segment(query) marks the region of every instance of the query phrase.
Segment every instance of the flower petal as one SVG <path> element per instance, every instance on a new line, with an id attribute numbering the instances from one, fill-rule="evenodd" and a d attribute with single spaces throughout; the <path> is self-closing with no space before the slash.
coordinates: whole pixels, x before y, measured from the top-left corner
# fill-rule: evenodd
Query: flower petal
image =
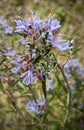
<path id="1" fill-rule="evenodd" d="M 30 78 L 26 76 L 23 80 L 23 84 L 25 85 L 29 85 L 30 81 Z"/>

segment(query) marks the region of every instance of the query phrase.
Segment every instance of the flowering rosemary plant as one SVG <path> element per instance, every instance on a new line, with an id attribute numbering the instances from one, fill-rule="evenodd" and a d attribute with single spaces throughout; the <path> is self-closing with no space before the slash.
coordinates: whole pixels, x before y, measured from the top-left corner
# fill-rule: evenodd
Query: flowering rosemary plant
<path id="1" fill-rule="evenodd" d="M 2 85 L 2 89 L 5 94 L 9 97 L 10 97 L 10 101 L 13 107 L 14 111 L 20 114 L 21 118 L 23 118 L 26 123 L 27 130 L 28 129 L 35 130 L 39 129 L 40 130 L 69 130 L 70 124 L 71 126 L 73 116 L 72 116 L 74 111 L 77 109 L 73 107 L 74 102 L 73 101 L 74 94 L 77 86 L 77 81 L 80 80 L 80 83 L 82 87 L 83 85 L 84 73 L 84 69 L 80 66 L 77 59 L 73 57 L 74 51 L 75 53 L 74 46 L 74 40 L 66 40 L 64 34 L 59 33 L 59 29 L 61 28 L 60 20 L 54 19 L 54 15 L 50 14 L 47 18 L 42 20 L 37 16 L 32 13 L 30 17 L 27 21 L 25 21 L 20 17 L 16 20 L 14 20 L 16 26 L 14 30 L 14 33 L 18 33 L 22 38 L 18 42 L 15 48 L 17 50 L 12 50 L 12 48 L 5 48 L 1 51 L 0 55 L 1 59 L 0 65 L 1 75 L 1 79 L 0 81 Z M 4 29 L 5 33 L 13 33 L 12 30 L 6 23 L 7 22 L 2 19 L 1 18 L 0 23 Z M 16 97 L 22 97 L 23 101 L 24 101 L 22 109 L 19 108 L 16 102 Z M 17 91 L 19 92 L 19 96 L 14 96 L 14 92 L 15 92 Z M 76 76 L 76 74 L 78 76 L 78 80 Z M 6 88 L 4 87 L 5 85 L 6 83 Z"/>

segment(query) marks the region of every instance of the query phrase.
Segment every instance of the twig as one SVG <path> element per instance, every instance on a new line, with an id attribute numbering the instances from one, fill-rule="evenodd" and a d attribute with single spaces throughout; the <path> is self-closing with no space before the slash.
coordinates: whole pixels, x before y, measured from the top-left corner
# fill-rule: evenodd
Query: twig
<path id="1" fill-rule="evenodd" d="M 70 89 L 68 81 L 66 76 L 65 75 L 64 71 L 61 66 L 57 63 L 57 66 L 61 72 L 66 83 L 66 85 L 68 93 L 68 98 L 67 96 L 68 100 L 68 108 L 66 116 L 64 122 L 64 126 L 63 130 L 64 130 L 65 127 L 67 123 L 68 118 L 70 113 L 71 107 L 71 89 Z"/>
<path id="2" fill-rule="evenodd" d="M 66 83 L 66 86 L 69 93 L 69 102 L 68 107 L 71 107 L 71 89 L 70 89 L 68 81 L 63 70 L 61 66 L 57 63 L 57 66 L 60 70 Z"/>

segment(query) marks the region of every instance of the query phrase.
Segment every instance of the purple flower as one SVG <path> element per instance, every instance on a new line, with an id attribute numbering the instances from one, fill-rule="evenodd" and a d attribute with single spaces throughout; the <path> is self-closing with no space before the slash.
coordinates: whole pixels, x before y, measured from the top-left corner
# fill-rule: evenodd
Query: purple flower
<path id="1" fill-rule="evenodd" d="M 37 102 L 39 106 L 44 106 L 45 104 L 45 99 L 43 95 L 41 98 L 37 99 Z"/>
<path id="2" fill-rule="evenodd" d="M 21 31 L 25 30 L 25 24 L 23 20 L 22 19 L 20 20 L 15 20 L 16 24 L 16 28 L 15 32 L 23 32 Z"/>
<path id="3" fill-rule="evenodd" d="M 49 32 L 48 36 L 48 40 L 50 40 L 52 44 L 52 46 L 57 48 L 61 51 L 65 51 L 69 49 L 70 49 L 73 44 L 73 40 L 69 41 L 64 40 L 66 39 L 57 40 L 58 36 L 66 36 L 63 34 L 55 34 L 54 36 L 52 32 Z"/>
<path id="4" fill-rule="evenodd" d="M 22 67 L 23 69 L 22 63 L 23 59 L 19 57 L 18 56 L 16 61 L 14 60 L 9 63 L 10 64 L 17 65 L 15 67 L 11 69 L 12 73 L 18 73 L 18 72 Z"/>
<path id="5" fill-rule="evenodd" d="M 57 43 L 59 44 L 54 44 L 52 45 L 56 47 L 61 51 L 65 51 L 69 49 L 70 47 L 69 48 L 69 43 L 68 42 L 60 44 L 61 42 L 65 42 L 67 40 L 58 40 Z"/>
<path id="6" fill-rule="evenodd" d="M 60 43 L 56 45 L 59 50 L 61 51 L 65 51 L 69 49 L 71 49 L 72 45 L 74 44 L 74 40 L 73 39 L 70 41 L 63 40 L 60 42 L 64 42 L 61 44 Z"/>
<path id="7" fill-rule="evenodd" d="M 0 21 L 0 25 L 1 23 L 3 30 L 4 28 L 4 33 L 7 34 L 12 34 L 13 32 L 12 26 L 11 28 L 8 24 L 7 24 L 5 19 L 1 18 Z"/>
<path id="8" fill-rule="evenodd" d="M 52 89 L 53 81 L 52 79 L 48 79 L 46 85 L 46 91 L 50 91 L 48 90 Z"/>
<path id="9" fill-rule="evenodd" d="M 6 25 L 6 20 L 5 19 L 1 17 L 0 19 L 0 23 L 2 26 Z"/>
<path id="10" fill-rule="evenodd" d="M 52 20 L 50 24 L 50 29 L 51 31 L 59 29 L 61 27 L 60 22 L 61 21 L 56 20 Z"/>
<path id="11" fill-rule="evenodd" d="M 52 45 L 53 44 L 58 36 L 65 36 L 65 35 L 60 33 L 58 34 L 53 35 L 53 33 L 51 32 L 49 32 L 48 37 L 49 40 L 52 41 Z"/>
<path id="12" fill-rule="evenodd" d="M 2 51 L 6 54 L 4 55 L 6 55 L 10 57 L 15 56 L 16 55 L 16 51 L 12 51 L 11 48 L 6 48 L 8 49 Z"/>
<path id="13" fill-rule="evenodd" d="M 41 21 L 39 17 L 33 15 L 32 18 L 27 20 L 28 21 L 23 21 L 21 17 L 19 20 L 15 20 L 16 24 L 16 27 L 15 32 L 24 33 L 22 34 L 27 34 L 27 35 L 32 33 L 32 31 L 38 29 L 36 30 L 39 30 L 41 26 Z M 33 29 L 33 30 L 32 30 L 32 29 Z"/>
<path id="14" fill-rule="evenodd" d="M 84 68 L 80 67 L 82 68 L 78 67 L 77 66 L 76 71 L 77 73 L 84 76 Z"/>
<path id="15" fill-rule="evenodd" d="M 53 33 L 50 32 L 48 36 L 48 39 L 51 41 L 52 44 L 52 46 L 58 48 L 60 51 L 65 51 L 65 50 L 69 49 L 69 43 L 68 42 L 66 42 L 66 40 L 63 39 L 62 40 L 56 40 L 57 37 L 61 35 L 64 36 L 63 34 L 56 34 L 56 35 L 53 35 Z M 66 42 L 66 43 L 65 43 Z"/>
<path id="16" fill-rule="evenodd" d="M 40 17 L 36 16 L 33 12 L 31 15 L 31 20 L 30 18 L 32 28 L 36 30 L 37 28 L 37 30 L 41 29 L 41 24 L 42 20 L 41 22 Z"/>
<path id="17" fill-rule="evenodd" d="M 16 28 L 14 32 L 22 33 L 28 35 L 31 31 L 30 30 L 32 29 L 28 30 L 28 24 L 24 21 L 21 19 L 18 20 L 15 20 L 16 24 Z"/>
<path id="18" fill-rule="evenodd" d="M 54 30 L 56 30 L 60 28 L 61 27 L 60 23 L 61 22 L 55 19 L 47 18 L 45 22 L 43 23 L 43 27 L 46 28 L 51 32 Z"/>
<path id="19" fill-rule="evenodd" d="M 18 72 L 21 68 L 20 64 L 19 66 L 17 66 L 11 69 L 11 72 L 14 73 L 18 73 Z"/>
<path id="20" fill-rule="evenodd" d="M 68 80 L 69 76 L 70 78 L 71 72 L 69 68 L 74 67 L 77 71 L 78 65 L 78 60 L 73 58 L 70 58 L 66 64 L 64 66 L 64 71 L 67 78 Z"/>
<path id="21" fill-rule="evenodd" d="M 36 29 L 40 30 L 41 26 L 41 22 L 40 18 L 36 16 L 35 18 L 34 25 L 36 28 Z"/>
<path id="22" fill-rule="evenodd" d="M 77 67 L 78 65 L 78 60 L 73 58 L 70 58 L 66 64 L 65 64 L 64 68 Z"/>
<path id="23" fill-rule="evenodd" d="M 6 26 L 5 29 L 5 34 L 12 34 L 13 33 L 13 29 L 9 26 Z"/>
<path id="24" fill-rule="evenodd" d="M 30 101 L 29 100 L 27 104 L 28 112 L 33 112 L 37 114 L 39 114 L 39 111 L 37 106 L 34 100 Z"/>
<path id="25" fill-rule="evenodd" d="M 53 44 L 55 42 L 55 38 L 56 38 L 51 31 L 50 33 L 49 31 L 48 38 Z"/>
<path id="26" fill-rule="evenodd" d="M 28 85 L 34 81 L 33 71 L 33 67 L 29 67 L 29 69 L 25 72 L 21 74 L 20 78 L 23 79 L 23 84 Z"/>
<path id="27" fill-rule="evenodd" d="M 39 69 L 36 74 L 37 77 L 41 80 L 43 80 L 43 76 L 41 71 Z"/>
<path id="28" fill-rule="evenodd" d="M 45 102 L 45 100 L 43 96 L 42 97 L 42 98 L 37 99 L 36 102 L 34 100 L 30 101 L 30 99 L 27 104 L 28 112 L 33 112 L 37 114 L 43 114 L 44 112 L 45 111 L 39 108 L 45 105 L 46 105 Z"/>
<path id="29" fill-rule="evenodd" d="M 27 43 L 26 39 L 23 38 L 18 41 L 20 44 L 26 44 Z"/>
<path id="30" fill-rule="evenodd" d="M 25 23 L 25 25 L 26 27 L 32 25 L 30 26 L 34 26 L 34 24 L 32 20 L 30 19 L 28 19 Z"/>

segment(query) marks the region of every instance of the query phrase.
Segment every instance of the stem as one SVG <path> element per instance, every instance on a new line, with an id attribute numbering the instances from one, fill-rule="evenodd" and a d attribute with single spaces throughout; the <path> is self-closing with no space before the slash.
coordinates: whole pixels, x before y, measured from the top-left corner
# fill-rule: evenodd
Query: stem
<path id="1" fill-rule="evenodd" d="M 64 79 L 65 80 L 68 93 L 69 98 L 68 101 L 68 108 L 70 112 L 71 104 L 71 89 L 70 89 L 68 81 L 63 69 L 57 61 L 57 60 L 53 52 L 52 53 L 52 54 L 55 60 L 56 64 L 56 65 L 59 69 L 61 72 Z"/>
<path id="2" fill-rule="evenodd" d="M 71 89 L 70 89 L 68 81 L 63 69 L 62 68 L 57 62 L 57 66 L 61 72 L 66 84 L 67 89 L 68 93 L 67 91 L 68 95 L 68 98 L 67 96 L 68 102 L 68 107 L 66 116 L 64 122 L 64 126 L 63 130 L 64 130 L 67 123 L 68 119 L 71 109 L 70 110 L 71 106 L 71 100 L 72 102 L 71 97 Z"/>
<path id="3" fill-rule="evenodd" d="M 66 83 L 66 85 L 69 95 L 69 101 L 68 106 L 70 109 L 71 105 L 71 89 L 70 89 L 68 81 L 66 76 L 65 75 L 64 71 L 63 70 L 59 64 L 57 62 L 57 66 L 61 72 Z"/>
<path id="4" fill-rule="evenodd" d="M 65 62 L 62 66 L 63 69 L 64 67 L 68 61 L 70 57 L 71 56 L 68 56 Z"/>

